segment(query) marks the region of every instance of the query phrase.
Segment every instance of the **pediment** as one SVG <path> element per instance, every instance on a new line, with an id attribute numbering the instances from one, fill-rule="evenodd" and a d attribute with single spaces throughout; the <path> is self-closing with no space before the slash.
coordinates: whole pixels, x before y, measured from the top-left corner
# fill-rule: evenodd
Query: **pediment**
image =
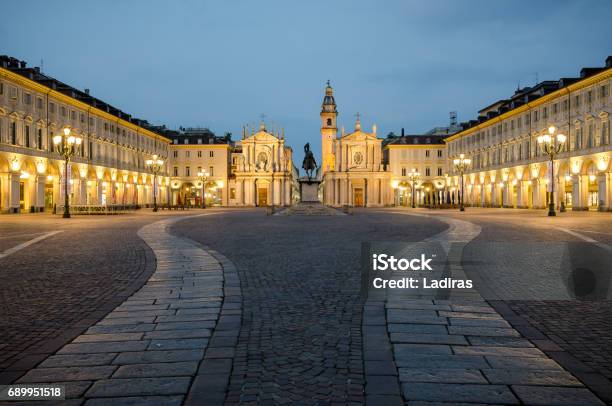
<path id="1" fill-rule="evenodd" d="M 345 135 L 345 136 L 341 138 L 344 141 L 362 141 L 374 139 L 378 138 L 373 134 L 364 132 L 360 130 L 356 131 Z"/>
<path id="2" fill-rule="evenodd" d="M 265 131 L 260 131 L 245 139 L 243 142 L 272 143 L 278 143 L 279 139 L 273 135 Z"/>

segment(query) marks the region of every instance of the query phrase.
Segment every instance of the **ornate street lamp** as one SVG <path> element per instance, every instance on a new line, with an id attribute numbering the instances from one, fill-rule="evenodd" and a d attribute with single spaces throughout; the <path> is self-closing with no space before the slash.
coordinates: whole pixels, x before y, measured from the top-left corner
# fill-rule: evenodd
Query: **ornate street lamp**
<path id="1" fill-rule="evenodd" d="M 209 174 L 207 171 L 200 171 L 196 174 L 201 183 L 202 191 L 202 195 L 201 208 L 205 210 L 205 198 L 206 200 L 205 191 L 205 184 L 208 178 Z"/>
<path id="2" fill-rule="evenodd" d="M 407 177 L 411 183 L 411 188 L 412 200 L 411 207 L 415 209 L 415 184 L 419 179 L 420 181 L 420 173 L 416 171 L 416 170 L 414 167 Z"/>
<path id="3" fill-rule="evenodd" d="M 464 154 L 460 154 L 458 158 L 453 159 L 453 165 L 460 175 L 460 188 L 461 192 L 460 201 L 460 211 L 465 211 L 464 204 L 464 188 L 463 175 L 465 171 L 471 163 L 471 159 L 466 158 Z"/>
<path id="4" fill-rule="evenodd" d="M 65 127 L 62 131 L 62 135 L 59 134 L 53 137 L 53 143 L 55 146 L 57 152 L 63 157 L 65 162 L 64 177 L 65 196 L 63 218 L 70 218 L 68 187 L 69 189 L 68 170 L 69 162 L 71 157 L 77 154 L 82 143 L 82 138 L 77 135 L 72 135 L 70 127 Z"/>
<path id="5" fill-rule="evenodd" d="M 151 159 L 146 160 L 145 164 L 154 175 L 153 184 L 153 212 L 157 212 L 158 210 L 156 198 L 157 181 L 157 177 L 158 173 L 162 170 L 164 162 L 163 160 L 158 158 L 158 155 L 154 154 Z"/>
<path id="6" fill-rule="evenodd" d="M 537 141 L 540 146 L 542 151 L 549 156 L 551 165 L 551 194 L 550 196 L 548 216 L 556 216 L 554 200 L 554 160 L 556 155 L 560 153 L 566 140 L 566 136 L 563 134 L 557 133 L 557 128 L 551 125 L 548 129 L 548 134 L 542 135 L 537 137 Z"/>

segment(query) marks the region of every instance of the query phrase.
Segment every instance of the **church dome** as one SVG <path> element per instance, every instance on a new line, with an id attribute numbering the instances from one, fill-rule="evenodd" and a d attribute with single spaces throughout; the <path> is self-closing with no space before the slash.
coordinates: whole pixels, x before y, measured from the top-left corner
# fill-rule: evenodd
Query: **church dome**
<path id="1" fill-rule="evenodd" d="M 327 85 L 325 90 L 325 94 L 322 105 L 322 110 L 326 112 L 336 112 L 336 105 L 335 100 L 333 94 L 333 89 L 331 86 L 329 81 L 327 81 Z"/>

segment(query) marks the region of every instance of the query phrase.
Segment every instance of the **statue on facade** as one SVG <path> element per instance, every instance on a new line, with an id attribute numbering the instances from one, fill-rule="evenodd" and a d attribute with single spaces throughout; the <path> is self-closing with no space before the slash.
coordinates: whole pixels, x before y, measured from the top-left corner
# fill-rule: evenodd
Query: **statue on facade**
<path id="1" fill-rule="evenodd" d="M 304 154 L 305 154 L 302 167 L 305 171 L 307 175 L 309 180 L 311 180 L 313 172 L 317 169 L 317 165 L 312 151 L 310 149 L 310 144 L 306 143 L 304 147 Z"/>

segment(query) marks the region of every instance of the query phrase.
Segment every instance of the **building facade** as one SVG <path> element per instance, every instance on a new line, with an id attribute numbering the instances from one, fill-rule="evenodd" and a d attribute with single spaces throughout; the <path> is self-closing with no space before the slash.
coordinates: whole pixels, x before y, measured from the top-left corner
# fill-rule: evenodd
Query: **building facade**
<path id="1" fill-rule="evenodd" d="M 402 129 L 402 135 L 389 140 L 385 143 L 384 150 L 391 177 L 391 183 L 394 193 L 393 204 L 397 206 L 423 205 L 427 204 L 436 205 L 445 203 L 449 200 L 448 189 L 448 172 L 446 154 L 446 147 L 443 135 L 404 135 Z"/>
<path id="2" fill-rule="evenodd" d="M 518 90 L 511 98 L 498 101 L 480 111 L 478 119 L 462 124 L 462 130 L 446 138 L 449 162 L 461 154 L 471 158 L 472 163 L 465 176 L 465 203 L 473 206 L 494 207 L 543 208 L 547 206 L 553 187 L 556 206 L 570 207 L 575 210 L 610 210 L 612 206 L 612 171 L 610 165 L 612 154 L 610 131 L 612 57 L 607 57 L 605 67 L 582 69 L 580 77 L 541 82 L 535 86 Z M 551 125 L 567 137 L 561 152 L 554 161 L 554 177 L 551 183 L 552 168 L 548 156 L 541 151 L 536 138 L 545 134 Z M 454 168 L 448 167 L 451 171 L 450 184 L 454 194 L 458 193 L 459 177 Z"/>
<path id="3" fill-rule="evenodd" d="M 292 204 L 294 183 L 292 149 L 285 144 L 284 130 L 280 133 L 271 133 L 266 130 L 265 123 L 261 122 L 258 132 L 253 131 L 249 132 L 243 128 L 242 139 L 236 146 L 231 158 L 232 173 L 229 182 L 229 206 L 287 206 Z"/>
<path id="4" fill-rule="evenodd" d="M 165 131 L 166 136 L 171 139 L 168 170 L 170 179 L 170 202 L 174 205 L 202 206 L 202 196 L 204 196 L 206 206 L 229 206 L 229 195 L 230 161 L 233 145 L 229 136 L 219 137 L 206 128 L 190 128 L 179 131 Z M 197 174 L 204 174 L 203 178 Z"/>
<path id="5" fill-rule="evenodd" d="M 390 173 L 383 161 L 382 144 L 382 139 L 377 137 L 375 124 L 370 133 L 363 131 L 359 117 L 357 118 L 353 132 L 346 134 L 343 129 L 339 138 L 337 134 L 337 109 L 333 95 L 333 90 L 328 82 L 320 114 L 322 125 L 321 129 L 322 147 L 322 175 L 323 203 L 332 206 L 379 207 L 390 204 L 393 200 L 393 194 L 390 183 Z"/>
<path id="6" fill-rule="evenodd" d="M 90 95 L 88 91 L 80 91 L 40 72 L 39 68 L 28 68 L 24 62 L 5 56 L 0 56 L 0 213 L 35 212 L 53 209 L 63 205 L 65 189 L 63 177 L 68 176 L 68 194 L 72 205 L 151 204 L 153 197 L 153 176 L 146 166 L 145 161 L 156 155 L 167 161 L 170 140 L 148 128 L 147 121 L 137 119 Z M 52 137 L 66 127 L 70 127 L 73 134 L 81 136 L 83 140 L 80 150 L 72 159 L 65 174 L 63 158 L 53 149 Z M 165 166 L 157 177 L 158 183 L 155 190 L 160 201 L 167 199 L 169 178 Z"/>

